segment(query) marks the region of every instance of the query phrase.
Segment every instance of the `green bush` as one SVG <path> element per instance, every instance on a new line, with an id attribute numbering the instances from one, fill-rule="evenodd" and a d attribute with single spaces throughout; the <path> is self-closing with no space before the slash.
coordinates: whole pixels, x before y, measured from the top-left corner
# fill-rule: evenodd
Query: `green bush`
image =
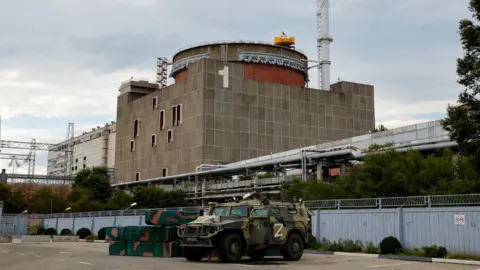
<path id="1" fill-rule="evenodd" d="M 52 228 L 49 228 L 45 230 L 44 233 L 46 235 L 57 235 L 57 233 L 56 229 Z"/>
<path id="2" fill-rule="evenodd" d="M 105 240 L 106 234 L 106 228 L 104 227 L 102 228 L 97 232 L 98 238 L 100 240 Z"/>
<path id="3" fill-rule="evenodd" d="M 95 235 L 89 235 L 85 238 L 86 242 L 95 242 L 93 241 L 97 240 L 97 236 Z"/>
<path id="4" fill-rule="evenodd" d="M 397 238 L 393 236 L 391 236 L 384 238 L 380 243 L 380 254 L 396 254 L 402 252 L 402 246 L 400 242 Z"/>
<path id="5" fill-rule="evenodd" d="M 84 239 L 88 236 L 92 235 L 91 231 L 87 228 L 82 228 L 77 231 L 76 235 L 79 236 L 80 239 Z"/>
<path id="6" fill-rule="evenodd" d="M 345 240 L 340 239 L 337 241 L 330 241 L 325 238 L 323 238 L 315 247 L 315 249 L 321 250 L 332 251 L 353 252 L 360 252 L 364 249 L 364 245 L 361 241 Z"/>
<path id="7" fill-rule="evenodd" d="M 378 254 L 379 252 L 378 246 L 377 248 L 372 242 L 367 242 L 363 250 L 364 253 L 373 254 Z"/>
<path id="8" fill-rule="evenodd" d="M 447 249 L 444 247 L 438 247 L 435 245 L 431 245 L 433 246 L 426 246 L 422 247 L 422 249 L 426 257 L 437 258 L 445 258 L 448 254 Z"/>
<path id="9" fill-rule="evenodd" d="M 37 231 L 37 235 L 45 235 L 45 231 L 46 231 L 44 227 L 43 226 L 39 226 Z"/>
<path id="10" fill-rule="evenodd" d="M 36 224 L 31 224 L 27 226 L 27 234 L 30 235 L 42 235 L 44 231 L 44 229 L 42 225 Z"/>
<path id="11" fill-rule="evenodd" d="M 61 236 L 71 236 L 72 234 L 71 230 L 67 229 L 62 229 L 60 233 Z"/>

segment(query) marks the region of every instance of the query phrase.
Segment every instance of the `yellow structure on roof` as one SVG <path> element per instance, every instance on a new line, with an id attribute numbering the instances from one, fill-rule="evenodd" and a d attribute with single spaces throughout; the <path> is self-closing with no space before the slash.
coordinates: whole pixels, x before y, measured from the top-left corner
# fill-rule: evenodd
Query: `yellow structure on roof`
<path id="1" fill-rule="evenodd" d="M 274 44 L 279 46 L 290 47 L 294 46 L 295 44 L 295 38 L 294 36 L 290 37 L 288 37 L 283 31 L 282 34 L 279 36 L 274 37 Z"/>

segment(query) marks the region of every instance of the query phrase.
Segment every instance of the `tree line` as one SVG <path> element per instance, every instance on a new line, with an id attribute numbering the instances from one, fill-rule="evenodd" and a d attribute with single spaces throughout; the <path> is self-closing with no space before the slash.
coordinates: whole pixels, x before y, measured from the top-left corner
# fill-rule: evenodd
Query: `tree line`
<path id="1" fill-rule="evenodd" d="M 59 213 L 63 212 L 70 207 L 69 211 L 74 212 L 98 211 L 107 210 L 119 210 L 128 208 L 133 202 L 137 203 L 135 208 L 155 208 L 188 206 L 190 201 L 186 200 L 187 195 L 184 191 L 178 190 L 169 191 L 155 187 L 146 187 L 144 186 L 134 189 L 131 195 L 123 190 L 113 188 L 110 183 L 109 175 L 106 168 L 102 167 L 96 167 L 81 170 L 74 178 L 74 182 L 71 187 L 49 186 L 37 186 L 25 184 L 16 184 L 12 185 L 6 184 L 0 184 L 0 201 L 4 202 L 3 213 L 20 213 L 26 210 L 30 213 L 44 214 L 49 213 Z"/>

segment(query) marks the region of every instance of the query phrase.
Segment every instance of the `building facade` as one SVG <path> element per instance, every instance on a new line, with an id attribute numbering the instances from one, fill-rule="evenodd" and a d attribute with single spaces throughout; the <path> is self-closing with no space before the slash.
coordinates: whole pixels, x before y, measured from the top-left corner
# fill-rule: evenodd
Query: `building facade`
<path id="1" fill-rule="evenodd" d="M 331 85 L 331 92 L 303 87 L 308 80 L 307 57 L 297 50 L 266 44 L 236 42 L 232 43 L 213 43 L 187 48 L 174 55 L 171 77 L 175 78 L 175 84 L 160 89 L 155 82 L 129 80 L 121 85 L 117 103 L 117 124 L 115 166 L 115 178 L 117 183 L 122 183 L 195 171 L 200 164 L 224 164 L 325 142 L 337 140 L 368 133 L 375 125 L 373 86 L 348 82 L 341 82 Z"/>
<path id="2" fill-rule="evenodd" d="M 112 122 L 104 125 L 103 127 L 99 126 L 74 138 L 73 143 L 73 149 L 71 173 L 74 175 L 84 168 L 98 167 L 99 166 L 106 167 L 113 172 L 115 163 L 115 149 L 116 123 Z M 48 151 L 48 156 L 47 175 L 54 175 L 63 176 L 67 174 L 66 165 L 67 167 L 67 152 Z M 65 141 L 58 144 L 61 146 L 68 145 L 69 141 Z"/>

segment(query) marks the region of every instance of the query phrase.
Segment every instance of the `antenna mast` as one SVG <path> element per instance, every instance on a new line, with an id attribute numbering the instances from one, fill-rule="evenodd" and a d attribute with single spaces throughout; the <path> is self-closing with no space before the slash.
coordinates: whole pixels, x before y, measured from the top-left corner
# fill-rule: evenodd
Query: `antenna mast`
<path id="1" fill-rule="evenodd" d="M 329 0 L 317 0 L 317 53 L 319 65 L 318 68 L 318 89 L 330 91 L 330 67 L 331 63 L 330 58 L 330 44 L 333 40 L 329 33 Z"/>

